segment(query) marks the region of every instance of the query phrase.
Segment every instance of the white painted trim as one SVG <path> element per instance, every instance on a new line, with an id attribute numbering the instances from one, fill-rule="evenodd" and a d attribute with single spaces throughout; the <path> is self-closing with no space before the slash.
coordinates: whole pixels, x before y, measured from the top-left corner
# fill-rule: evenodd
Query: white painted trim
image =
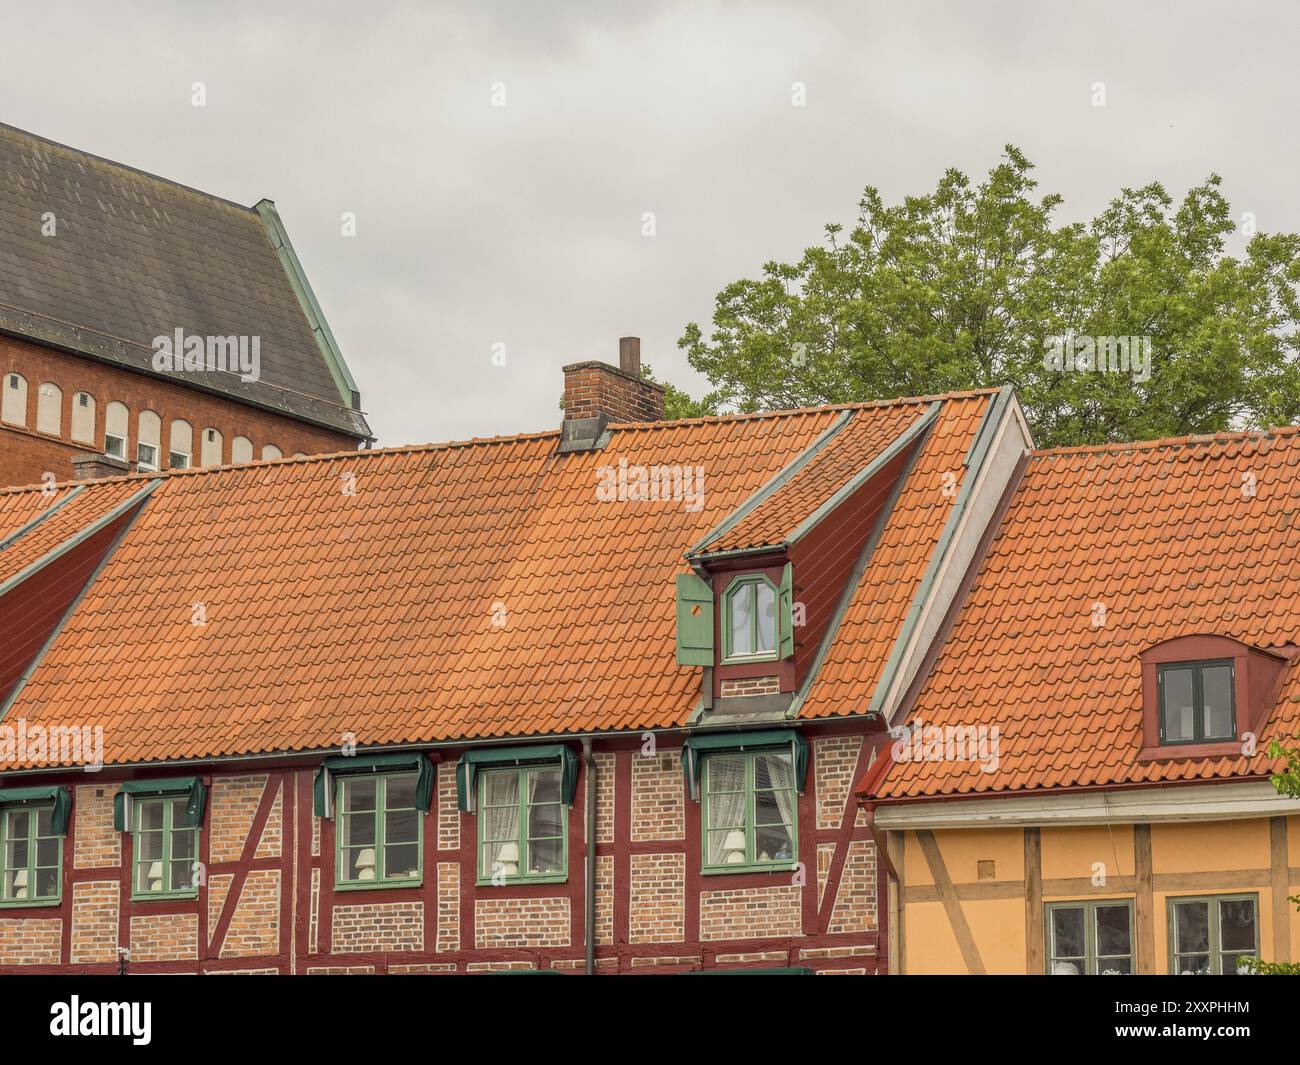
<path id="1" fill-rule="evenodd" d="M 876 808 L 875 821 L 879 829 L 894 830 L 983 828 L 1005 826 L 1091 825 L 1191 821 L 1214 821 L 1300 814 L 1300 801 L 1279 795 L 1268 781 L 1234 782 L 1228 781 L 1208 784 L 1169 786 L 1035 796 L 912 802 Z"/>

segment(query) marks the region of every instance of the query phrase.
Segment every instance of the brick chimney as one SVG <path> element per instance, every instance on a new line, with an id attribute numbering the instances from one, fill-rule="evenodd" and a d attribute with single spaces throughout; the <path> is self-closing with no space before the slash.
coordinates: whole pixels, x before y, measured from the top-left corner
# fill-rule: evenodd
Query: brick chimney
<path id="1" fill-rule="evenodd" d="M 640 338 L 623 336 L 619 341 L 619 367 L 597 361 L 586 361 L 565 366 L 564 414 L 560 452 L 590 450 L 603 446 L 599 439 L 609 423 L 658 421 L 664 418 L 664 387 L 641 379 Z"/>
<path id="2" fill-rule="evenodd" d="M 90 453 L 75 453 L 71 459 L 75 480 L 87 480 L 126 475 L 132 472 L 132 468 L 127 462 L 104 454 Z"/>

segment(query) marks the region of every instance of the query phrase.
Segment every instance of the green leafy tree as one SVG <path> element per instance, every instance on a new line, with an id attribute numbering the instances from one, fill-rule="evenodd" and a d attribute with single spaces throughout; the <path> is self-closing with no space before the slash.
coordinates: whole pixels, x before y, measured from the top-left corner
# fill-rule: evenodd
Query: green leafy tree
<path id="1" fill-rule="evenodd" d="M 976 187 L 958 170 L 947 170 L 934 191 L 887 206 L 873 187 L 865 189 L 854 226 L 826 225 L 824 241 L 793 263 L 768 262 L 759 278 L 735 281 L 717 295 L 710 334 L 690 322 L 677 344 L 713 385 L 703 407 L 749 411 L 889 398 L 1007 384 L 1015 385 L 1039 446 L 1095 443 L 1290 423 L 1300 414 L 1299 306 L 1295 287 L 1300 278 L 1300 235 L 1254 233 L 1240 258 L 1226 253 L 1234 219 L 1214 174 L 1176 204 L 1159 183 L 1122 191 L 1091 224 L 1055 224 L 1060 195 L 1036 196 L 1031 163 L 1010 145 L 1003 158 Z M 1138 364 L 1142 342 L 1132 348 L 1127 369 L 1080 370 L 1046 359 L 1055 338 L 1149 337 L 1149 375 Z"/>

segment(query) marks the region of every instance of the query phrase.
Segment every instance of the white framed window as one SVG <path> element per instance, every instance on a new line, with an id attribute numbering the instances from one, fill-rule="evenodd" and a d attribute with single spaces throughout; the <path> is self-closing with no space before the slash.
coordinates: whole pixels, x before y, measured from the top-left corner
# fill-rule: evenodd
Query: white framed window
<path id="1" fill-rule="evenodd" d="M 182 419 L 174 419 L 171 424 L 169 433 L 168 468 L 190 468 L 193 450 L 193 433 L 190 424 Z"/>
<path id="2" fill-rule="evenodd" d="M 1046 932 L 1049 975 L 1133 975 L 1133 905 L 1130 899 L 1106 899 L 1053 903 L 1046 906 Z"/>
<path id="3" fill-rule="evenodd" d="M 111 457 L 127 460 L 127 441 L 129 418 L 129 411 L 125 405 L 115 400 L 107 405 L 105 415 L 105 435 L 104 452 Z"/>
<path id="4" fill-rule="evenodd" d="M 27 423 L 27 405 L 28 387 L 26 379 L 19 373 L 7 373 L 5 377 L 2 400 L 0 400 L 0 419 L 6 423 L 25 427 Z"/>
<path id="5" fill-rule="evenodd" d="M 140 470 L 155 471 L 159 469 L 159 460 L 161 429 L 161 420 L 158 414 L 150 410 L 146 410 L 139 413 L 138 422 L 136 463 Z"/>

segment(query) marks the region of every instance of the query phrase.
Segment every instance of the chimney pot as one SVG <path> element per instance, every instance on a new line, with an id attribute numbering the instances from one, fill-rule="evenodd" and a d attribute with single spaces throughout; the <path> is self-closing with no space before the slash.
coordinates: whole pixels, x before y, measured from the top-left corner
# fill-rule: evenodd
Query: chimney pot
<path id="1" fill-rule="evenodd" d="M 640 349 L 640 338 L 633 336 L 619 338 L 619 365 L 624 372 L 639 378 L 641 374 Z"/>

